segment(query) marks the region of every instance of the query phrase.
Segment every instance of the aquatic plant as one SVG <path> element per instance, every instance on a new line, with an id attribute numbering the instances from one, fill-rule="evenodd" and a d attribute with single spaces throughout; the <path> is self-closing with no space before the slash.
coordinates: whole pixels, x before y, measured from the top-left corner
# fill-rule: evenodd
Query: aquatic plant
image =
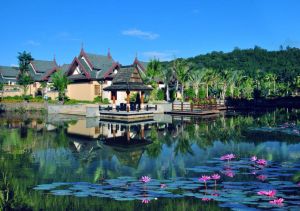
<path id="1" fill-rule="evenodd" d="M 142 176 L 140 180 L 141 182 L 146 183 L 150 182 L 151 180 L 151 178 L 147 176 Z"/>
<path id="2" fill-rule="evenodd" d="M 269 201 L 269 203 L 274 205 L 283 206 L 283 203 L 284 199 L 282 198 L 277 198 L 279 199 L 275 199 L 271 201 Z"/>
<path id="3" fill-rule="evenodd" d="M 231 153 L 232 154 L 228 154 L 221 156 L 220 160 L 221 158 L 221 160 L 225 160 L 229 161 L 237 157 L 235 155 Z"/>

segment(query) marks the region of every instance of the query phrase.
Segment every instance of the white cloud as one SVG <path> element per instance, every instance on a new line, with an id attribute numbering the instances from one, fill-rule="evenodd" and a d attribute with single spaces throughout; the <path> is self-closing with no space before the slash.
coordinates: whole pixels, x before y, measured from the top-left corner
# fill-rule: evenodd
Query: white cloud
<path id="1" fill-rule="evenodd" d="M 41 45 L 39 44 L 41 43 L 33 40 L 27 40 L 25 43 L 25 45 L 37 46 Z"/>
<path id="2" fill-rule="evenodd" d="M 142 31 L 138 29 L 128 29 L 130 30 L 126 30 L 122 31 L 122 33 L 123 35 L 137 37 L 142 39 L 153 40 L 158 38 L 159 36 L 159 34 L 151 32 Z"/>
<path id="3" fill-rule="evenodd" d="M 59 32 L 56 36 L 57 39 L 65 40 L 66 42 L 66 40 L 69 41 L 81 41 L 81 39 L 75 37 L 71 34 L 68 32 Z"/>
<path id="4" fill-rule="evenodd" d="M 179 52 L 177 50 L 173 50 L 171 51 L 151 51 L 143 52 L 142 55 L 146 60 L 147 58 L 147 60 L 155 58 L 160 60 L 161 61 L 169 61 L 175 58 L 175 54 Z"/>

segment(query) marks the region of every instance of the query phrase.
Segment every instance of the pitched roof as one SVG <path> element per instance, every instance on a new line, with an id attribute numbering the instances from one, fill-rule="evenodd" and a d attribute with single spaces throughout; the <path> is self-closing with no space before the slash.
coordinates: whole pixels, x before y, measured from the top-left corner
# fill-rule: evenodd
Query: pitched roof
<path id="1" fill-rule="evenodd" d="M 109 78 L 113 78 L 113 74 L 114 70 L 115 69 L 120 67 L 119 63 L 114 61 L 110 55 L 110 53 L 109 52 L 107 56 L 103 55 L 100 55 L 91 53 L 87 53 L 82 49 L 78 57 L 75 59 L 78 64 L 81 68 L 84 73 L 83 77 L 85 74 L 88 81 L 92 79 L 96 80 L 100 80 Z M 74 60 L 70 66 L 69 65 L 68 74 L 70 78 L 72 73 L 75 69 L 74 62 Z M 72 80 L 79 80 L 78 77 L 73 77 Z M 82 80 L 82 77 L 80 77 L 80 80 Z"/>
<path id="2" fill-rule="evenodd" d="M 64 74 L 69 70 L 70 66 L 70 64 L 65 64 L 61 65 L 58 69 L 62 71 Z"/>
<path id="3" fill-rule="evenodd" d="M 57 63 L 56 65 L 55 61 L 38 60 L 35 60 L 31 61 L 31 63 L 35 69 L 36 72 L 39 73 L 44 73 L 54 68 L 55 67 L 57 67 Z"/>
<path id="4" fill-rule="evenodd" d="M 15 82 L 17 81 L 17 77 L 19 73 L 19 68 L 17 67 L 4 66 L 0 66 L 0 81 L 3 83 L 8 83 L 6 82 L 11 81 Z"/>
<path id="5" fill-rule="evenodd" d="M 48 77 L 56 70 L 57 66 L 56 62 L 54 61 L 38 60 L 34 60 L 30 62 L 29 69 L 30 74 L 34 81 L 40 81 L 47 80 Z"/>
<path id="6" fill-rule="evenodd" d="M 136 66 L 131 66 L 129 67 L 121 68 L 116 75 L 112 81 L 112 85 L 103 89 L 106 91 L 125 91 L 129 90 L 134 91 L 143 91 L 152 90 L 152 88 L 144 84 L 138 69 Z"/>

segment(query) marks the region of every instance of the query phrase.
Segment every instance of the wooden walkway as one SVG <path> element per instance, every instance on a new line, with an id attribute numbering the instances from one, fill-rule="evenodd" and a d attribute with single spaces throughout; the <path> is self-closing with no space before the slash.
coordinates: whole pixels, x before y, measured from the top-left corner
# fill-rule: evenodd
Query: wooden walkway
<path id="1" fill-rule="evenodd" d="M 219 114 L 221 110 L 226 110 L 227 108 L 225 107 L 227 106 L 214 104 L 210 105 L 202 105 L 185 102 L 173 102 L 172 105 L 172 111 L 166 112 L 164 113 L 169 114 L 176 115 L 195 116 L 200 116 L 217 115 Z"/>

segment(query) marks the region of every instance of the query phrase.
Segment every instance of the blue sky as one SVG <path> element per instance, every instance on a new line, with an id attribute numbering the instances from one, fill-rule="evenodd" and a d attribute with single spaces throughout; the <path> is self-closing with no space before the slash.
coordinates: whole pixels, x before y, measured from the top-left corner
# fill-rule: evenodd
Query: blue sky
<path id="1" fill-rule="evenodd" d="M 137 53 L 139 59 L 146 60 L 155 56 L 163 60 L 167 60 L 177 57 L 190 57 L 213 51 L 231 51 L 234 47 L 245 48 L 250 48 L 256 45 L 272 50 L 278 49 L 281 44 L 300 47 L 300 0 L 186 0 L 182 1 L 158 0 L 145 1 L 131 0 L 124 1 L 118 0 L 83 0 L 79 1 L 75 0 L 11 0 L 1 2 L 0 13 L 0 24 L 1 28 L 0 37 L 0 65 L 10 65 L 17 64 L 17 52 L 25 50 L 31 52 L 35 59 L 52 60 L 55 53 L 58 64 L 70 63 L 74 57 L 78 55 L 82 44 L 87 52 L 102 54 L 106 54 L 109 47 L 114 59 L 123 64 L 130 64 Z"/>

